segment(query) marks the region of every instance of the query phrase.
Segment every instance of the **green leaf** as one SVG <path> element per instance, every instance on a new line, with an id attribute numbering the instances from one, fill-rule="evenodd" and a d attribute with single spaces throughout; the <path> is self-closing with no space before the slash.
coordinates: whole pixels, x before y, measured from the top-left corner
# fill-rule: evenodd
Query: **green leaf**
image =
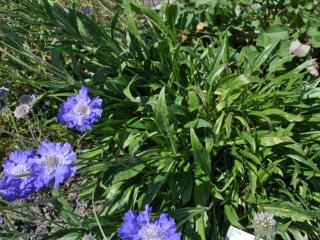
<path id="1" fill-rule="evenodd" d="M 196 3 L 197 6 L 206 5 L 211 6 L 209 7 L 214 7 L 218 4 L 218 0 L 197 0 Z"/>
<path id="2" fill-rule="evenodd" d="M 295 143 L 293 139 L 289 137 L 262 137 L 260 140 L 261 145 L 264 146 L 272 146 L 284 143 L 290 144 Z"/>
<path id="3" fill-rule="evenodd" d="M 272 40 L 285 40 L 289 38 L 288 30 L 287 26 L 283 25 L 272 25 L 268 30 L 268 31 L 263 34 Z"/>
<path id="4" fill-rule="evenodd" d="M 216 135 L 214 136 L 218 136 L 220 133 L 222 126 L 225 115 L 225 112 L 222 112 L 221 114 L 216 121 L 216 122 L 213 128 L 213 133 Z"/>
<path id="5" fill-rule="evenodd" d="M 160 190 L 160 189 L 165 183 L 168 177 L 171 172 L 171 169 L 174 167 L 175 163 L 173 160 L 172 162 L 159 172 L 156 176 L 151 184 L 148 188 L 148 190 L 143 200 L 142 206 L 144 206 L 146 204 L 151 203 L 156 196 Z"/>
<path id="6" fill-rule="evenodd" d="M 252 72 L 253 72 L 257 71 L 260 67 L 260 66 L 266 62 L 270 55 L 277 46 L 279 42 L 277 39 L 276 41 L 274 41 L 265 47 L 264 51 L 256 58 L 252 64 Z"/>
<path id="7" fill-rule="evenodd" d="M 279 109 L 267 109 L 263 111 L 255 111 L 249 112 L 249 115 L 258 115 L 263 116 L 261 115 L 267 116 L 271 116 L 273 115 L 278 116 L 285 119 L 290 122 L 300 122 L 304 120 L 303 116 L 291 114 Z"/>
<path id="8" fill-rule="evenodd" d="M 158 126 L 160 131 L 164 133 L 167 133 L 169 137 L 172 151 L 175 152 L 177 151 L 177 138 L 173 129 L 170 125 L 168 108 L 166 104 L 165 92 L 165 88 L 163 87 L 160 92 L 158 99 L 158 103 L 156 107 L 155 118 L 157 125 Z"/>
<path id="9" fill-rule="evenodd" d="M 193 91 L 188 91 L 188 107 L 190 112 L 192 112 L 196 110 L 198 110 L 198 112 L 201 108 L 201 105 L 197 94 Z"/>
<path id="10" fill-rule="evenodd" d="M 197 119 L 187 123 L 184 127 L 187 128 L 211 128 L 213 127 L 212 124 L 203 119 Z"/>
<path id="11" fill-rule="evenodd" d="M 202 213 L 200 217 L 196 220 L 196 230 L 197 232 L 200 236 L 201 240 L 206 240 L 206 236 L 205 231 L 206 233 L 207 225 L 205 219 L 205 214 L 206 216 L 205 212 L 203 213 Z"/>
<path id="12" fill-rule="evenodd" d="M 307 166 L 308 166 L 312 169 L 317 172 L 320 172 L 319 168 L 318 168 L 317 164 L 310 159 L 306 159 L 304 156 L 296 154 L 287 154 L 288 157 L 293 159 L 306 165 Z"/>
<path id="13" fill-rule="evenodd" d="M 295 221 L 301 221 L 301 222 L 310 220 L 315 219 L 320 219 L 320 215 L 315 211 L 310 211 L 299 206 L 289 203 L 275 203 L 271 204 L 263 204 L 261 205 L 265 211 L 280 217 L 287 217 L 292 219 Z"/>
<path id="14" fill-rule="evenodd" d="M 139 38 L 140 35 L 137 27 L 132 16 L 133 15 L 131 7 L 132 1 L 130 0 L 124 0 L 123 3 L 123 5 L 124 11 L 127 16 L 127 28 L 130 33 L 136 37 Z"/>
<path id="15" fill-rule="evenodd" d="M 233 205 L 229 204 L 226 203 L 224 206 L 224 212 L 228 220 L 232 225 L 237 227 L 241 229 L 243 229 L 243 227 L 239 222 L 239 218 Z"/>
<path id="16" fill-rule="evenodd" d="M 145 164 L 139 164 L 137 165 L 132 167 L 126 170 L 121 171 L 115 175 L 112 182 L 113 184 L 116 183 L 125 181 L 131 178 L 136 176 L 141 173 L 141 171 L 145 168 Z"/>
<path id="17" fill-rule="evenodd" d="M 206 151 L 205 149 L 200 142 L 196 134 L 192 128 L 191 127 L 190 132 L 191 140 L 192 150 L 194 158 L 196 164 L 200 166 L 200 167 L 206 175 L 210 178 L 211 178 L 211 161 L 209 155 Z"/>
<path id="18" fill-rule="evenodd" d="M 55 198 L 52 198 L 52 203 L 55 207 L 57 211 L 58 210 L 62 216 L 70 225 L 75 226 L 80 226 L 81 224 L 80 220 L 77 217 L 73 212 L 73 210 L 69 204 L 63 197 L 60 193 L 58 189 L 56 189 L 52 191 L 52 196 Z"/>

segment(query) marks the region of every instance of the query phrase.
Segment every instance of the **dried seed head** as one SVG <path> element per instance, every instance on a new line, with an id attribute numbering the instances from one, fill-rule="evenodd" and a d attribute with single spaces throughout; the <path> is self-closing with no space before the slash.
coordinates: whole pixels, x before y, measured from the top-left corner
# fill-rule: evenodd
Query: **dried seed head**
<path id="1" fill-rule="evenodd" d="M 30 108 L 29 105 L 25 104 L 20 104 L 22 105 L 17 106 L 15 110 L 14 111 L 14 116 L 18 119 L 26 117 L 29 112 L 30 112 Z"/>
<path id="2" fill-rule="evenodd" d="M 83 236 L 82 240 L 94 240 L 94 237 L 90 234 L 87 235 L 87 234 Z"/>
<path id="3" fill-rule="evenodd" d="M 255 235 L 264 239 L 273 239 L 275 235 L 276 231 L 276 222 L 272 214 L 265 212 L 260 213 L 256 214 L 253 220 L 252 226 L 254 229 L 254 231 Z"/>

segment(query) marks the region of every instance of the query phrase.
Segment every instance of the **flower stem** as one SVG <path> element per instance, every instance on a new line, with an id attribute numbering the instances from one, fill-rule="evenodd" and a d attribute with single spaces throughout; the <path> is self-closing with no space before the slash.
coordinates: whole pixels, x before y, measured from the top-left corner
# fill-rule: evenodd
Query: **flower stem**
<path id="1" fill-rule="evenodd" d="M 96 213 L 95 202 L 94 204 L 94 199 L 95 189 L 92 193 L 92 201 L 93 213 L 99 228 L 101 233 L 103 237 L 103 240 L 109 240 L 106 236 L 104 232 L 100 222 Z"/>
<path id="2" fill-rule="evenodd" d="M 11 122 L 12 122 L 13 126 L 13 127 L 15 130 L 17 134 L 17 136 L 19 136 L 18 138 L 23 147 L 27 147 L 26 146 L 23 141 L 22 138 L 22 136 L 20 134 L 15 121 L 11 111 L 10 110 L 9 108 L 8 110 L 9 114 Z"/>

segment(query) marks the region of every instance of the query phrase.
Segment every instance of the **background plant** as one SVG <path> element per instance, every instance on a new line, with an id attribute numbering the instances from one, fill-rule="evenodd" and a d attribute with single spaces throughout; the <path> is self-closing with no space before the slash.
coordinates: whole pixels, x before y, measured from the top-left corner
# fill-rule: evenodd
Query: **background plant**
<path id="1" fill-rule="evenodd" d="M 1 17 L 5 22 L 0 42 L 3 62 L 1 66 L 2 79 L 12 79 L 11 89 L 38 93 L 34 111 L 39 120 L 37 124 L 44 136 L 59 141 L 72 141 L 78 152 L 78 177 L 86 175 L 86 180 L 78 188 L 55 191 L 45 199 L 56 205 L 64 223 L 52 229 L 52 233 L 45 234 L 45 239 L 76 239 L 90 232 L 101 238 L 103 234 L 115 239 L 124 212 L 129 209 L 141 209 L 149 202 L 157 213 L 165 211 L 175 218 L 184 239 L 223 239 L 230 224 L 246 230 L 256 212 L 265 211 L 274 214 L 278 223 L 278 239 L 319 239 L 320 193 L 319 176 L 319 79 L 309 74 L 308 67 L 312 66 L 318 56 L 319 31 L 316 19 L 319 15 L 318 1 L 187 1 L 172 5 L 164 5 L 159 14 L 133 1 L 113 2 L 95 1 L 93 6 L 101 6 L 89 15 L 81 13 L 81 5 L 69 5 L 68 12 L 60 3 L 44 0 L 29 0 L 22 3 L 2 3 Z M 104 117 L 91 133 L 81 135 L 60 125 L 55 119 L 58 107 L 68 95 L 72 94 L 82 85 L 88 86 L 93 94 L 104 98 Z M 71 190 L 93 205 L 93 214 L 88 217 L 77 216 L 64 198 Z M 313 46 L 307 58 L 296 58 L 288 52 L 290 42 L 297 38 Z M 15 136 L 9 138 L 14 148 L 22 148 L 30 143 L 25 122 L 19 122 L 18 127 L 27 138 L 21 145 Z M 5 213 L 14 208 L 20 216 L 27 208 L 23 205 L 14 205 L 3 202 L 0 209 Z M 12 226 L 2 236 L 20 235 Z M 199 22 L 207 23 L 203 31 L 195 28 Z M 11 123 L 3 127 L 9 133 L 15 131 Z M 13 90 L 9 102 L 15 105 L 16 94 Z M 39 204 L 35 201 L 27 204 Z M 6 114 L 3 119 L 7 123 Z"/>

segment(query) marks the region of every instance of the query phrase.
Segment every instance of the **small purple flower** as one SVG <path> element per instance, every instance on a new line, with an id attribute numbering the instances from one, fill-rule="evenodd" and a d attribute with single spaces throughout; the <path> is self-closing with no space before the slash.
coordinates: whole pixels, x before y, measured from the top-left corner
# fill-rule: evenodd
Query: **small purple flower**
<path id="1" fill-rule="evenodd" d="M 98 97 L 91 98 L 88 94 L 88 87 L 82 87 L 79 91 L 78 95 L 68 97 L 66 101 L 60 107 L 59 112 L 57 116 L 58 120 L 63 124 L 67 123 L 69 128 L 75 128 L 81 132 L 86 131 L 92 131 L 92 124 L 100 119 L 102 114 L 102 109 L 101 107 L 102 103 L 102 99 Z"/>
<path id="2" fill-rule="evenodd" d="M 83 9 L 82 7 L 82 12 L 85 14 L 89 14 L 94 10 L 92 8 L 88 7 L 84 7 Z"/>
<path id="3" fill-rule="evenodd" d="M 3 179 L 1 180 L 0 187 L 1 191 L 0 195 L 4 196 L 8 200 L 13 200 L 16 198 L 25 198 L 30 194 L 34 192 L 39 190 L 41 186 L 38 184 L 36 176 L 34 174 L 34 169 L 36 158 L 34 150 L 25 150 L 23 151 L 15 151 L 10 154 L 8 159 L 3 163 Z M 11 191 L 15 189 L 17 195 L 3 192 L 5 191 Z"/>
<path id="4" fill-rule="evenodd" d="M 150 216 L 152 208 L 147 205 L 146 204 L 144 212 L 137 214 L 131 210 L 125 213 L 124 217 L 124 221 L 120 227 L 118 234 L 119 237 L 124 240 L 180 240 L 181 238 L 177 232 L 176 225 L 174 219 L 169 216 L 168 214 L 164 213 L 157 218 L 153 221 L 150 220 Z"/>
<path id="5" fill-rule="evenodd" d="M 74 165 L 76 159 L 76 155 L 73 151 L 71 145 L 68 143 L 54 143 L 43 141 L 40 146 L 37 153 L 41 156 L 38 160 L 37 171 L 36 169 L 39 180 L 46 186 L 49 186 L 54 179 L 54 188 L 56 188 L 67 179 L 75 175 L 77 169 Z"/>
<path id="6" fill-rule="evenodd" d="M 9 93 L 9 89 L 8 89 L 4 87 L 0 87 L 0 99 L 4 99 L 6 96 L 7 98 L 7 96 Z"/>
<path id="7" fill-rule="evenodd" d="M 25 94 L 27 95 L 22 95 L 19 99 L 19 105 L 23 104 L 27 104 L 29 105 L 34 100 L 36 96 L 33 94 Z"/>

